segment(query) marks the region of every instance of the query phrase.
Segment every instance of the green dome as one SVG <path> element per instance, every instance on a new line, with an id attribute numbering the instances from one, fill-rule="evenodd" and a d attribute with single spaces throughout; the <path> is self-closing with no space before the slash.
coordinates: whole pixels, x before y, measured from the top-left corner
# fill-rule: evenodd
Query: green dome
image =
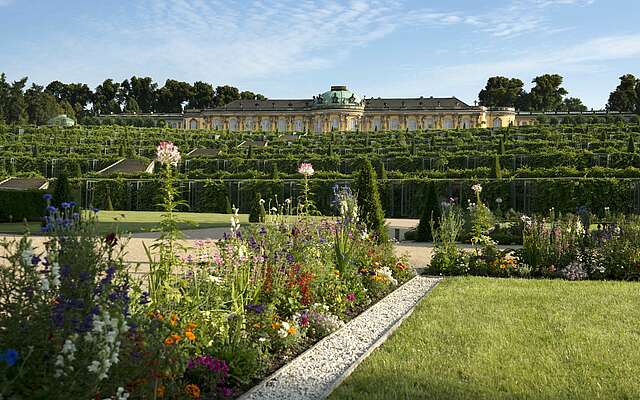
<path id="1" fill-rule="evenodd" d="M 48 125 L 53 126 L 59 126 L 68 127 L 73 126 L 75 125 L 75 121 L 71 118 L 70 118 L 65 114 L 61 114 L 48 120 Z"/>
<path id="2" fill-rule="evenodd" d="M 316 105 L 324 106 L 341 105 L 360 105 L 362 100 L 359 96 L 352 92 L 348 90 L 346 86 L 331 86 L 331 90 L 324 93 L 315 98 Z"/>

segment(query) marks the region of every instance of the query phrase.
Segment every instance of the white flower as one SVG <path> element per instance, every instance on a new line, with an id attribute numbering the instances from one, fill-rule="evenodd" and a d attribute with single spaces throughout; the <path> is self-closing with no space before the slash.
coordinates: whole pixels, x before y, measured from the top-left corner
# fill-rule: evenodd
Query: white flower
<path id="1" fill-rule="evenodd" d="M 311 163 L 301 163 L 298 169 L 298 172 L 306 177 L 308 177 L 312 176 L 315 172 Z"/>
<path id="2" fill-rule="evenodd" d="M 397 285 L 397 281 L 393 276 L 392 272 L 389 267 L 385 266 L 386 267 L 381 268 L 376 271 L 377 275 L 381 276 L 388 280 L 388 281 L 394 285 Z"/>
<path id="3" fill-rule="evenodd" d="M 285 338 L 289 335 L 288 334 L 287 330 L 281 329 L 279 329 L 278 332 L 278 336 L 281 338 Z"/>
<path id="4" fill-rule="evenodd" d="M 51 283 L 55 288 L 59 287 L 61 283 L 60 278 L 60 268 L 58 263 L 54 262 L 52 265 L 51 276 L 52 280 Z"/>
<path id="5" fill-rule="evenodd" d="M 119 400 L 127 400 L 129 397 L 130 396 L 128 392 L 122 387 L 118 387 L 116 395 L 116 399 Z"/>
<path id="6" fill-rule="evenodd" d="M 161 164 L 165 165 L 169 164 L 176 167 L 181 158 L 180 152 L 178 151 L 178 147 L 171 142 L 166 141 L 162 141 L 157 147 L 157 159 Z"/>
<path id="7" fill-rule="evenodd" d="M 470 188 L 476 193 L 480 193 L 482 190 L 482 186 L 479 184 L 475 184 Z"/>
<path id="8" fill-rule="evenodd" d="M 43 276 L 41 282 L 40 289 L 43 291 L 47 291 L 51 288 L 50 287 L 49 281 L 46 276 Z"/>
<path id="9" fill-rule="evenodd" d="M 96 373 L 97 373 L 101 366 L 101 364 L 99 361 L 95 360 L 87 367 L 87 368 L 89 372 Z"/>
<path id="10" fill-rule="evenodd" d="M 260 206 L 261 205 L 264 205 L 265 204 L 265 200 L 261 198 L 259 201 Z"/>
<path id="11" fill-rule="evenodd" d="M 260 342 L 265 342 L 266 340 L 266 338 L 262 337 L 261 337 L 257 340 Z"/>
<path id="12" fill-rule="evenodd" d="M 499 197 L 495 199 L 496 203 L 501 204 L 503 202 L 502 198 Z"/>
<path id="13" fill-rule="evenodd" d="M 224 279 L 220 277 L 211 275 L 207 278 L 209 282 L 216 284 L 220 284 L 224 283 Z"/>
<path id="14" fill-rule="evenodd" d="M 291 199 L 290 198 L 286 198 L 288 199 L 285 199 L 285 204 L 290 204 L 291 203 Z"/>
<path id="15" fill-rule="evenodd" d="M 270 211 L 275 212 L 277 212 L 278 211 L 276 207 L 272 207 L 270 210 Z"/>

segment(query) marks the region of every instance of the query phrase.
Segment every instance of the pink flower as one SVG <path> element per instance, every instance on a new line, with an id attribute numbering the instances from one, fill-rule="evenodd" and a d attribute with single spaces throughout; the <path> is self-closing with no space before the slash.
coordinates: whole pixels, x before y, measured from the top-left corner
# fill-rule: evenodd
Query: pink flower
<path id="1" fill-rule="evenodd" d="M 355 295 L 352 291 L 351 293 L 347 294 L 346 299 L 347 301 L 351 302 L 355 301 Z"/>
<path id="2" fill-rule="evenodd" d="M 175 146 L 172 142 L 162 141 L 157 147 L 157 159 L 161 164 L 165 165 L 169 164 L 176 167 L 181 158 L 181 156 L 177 146 Z"/>
<path id="3" fill-rule="evenodd" d="M 315 172 L 311 163 L 301 163 L 298 169 L 298 172 L 306 177 L 308 177 L 312 176 Z"/>

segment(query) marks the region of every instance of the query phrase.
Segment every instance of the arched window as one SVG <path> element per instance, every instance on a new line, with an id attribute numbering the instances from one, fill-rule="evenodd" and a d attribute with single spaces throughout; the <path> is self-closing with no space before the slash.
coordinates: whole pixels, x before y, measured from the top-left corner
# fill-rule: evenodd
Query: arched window
<path id="1" fill-rule="evenodd" d="M 431 117 L 426 117 L 423 122 L 423 126 L 427 129 L 433 129 L 434 127 L 434 119 Z"/>
<path id="2" fill-rule="evenodd" d="M 372 123 L 372 130 L 375 131 L 379 131 L 382 129 L 381 118 L 379 117 L 374 117 Z"/>
<path id="3" fill-rule="evenodd" d="M 277 122 L 277 131 L 281 133 L 286 132 L 287 130 L 287 123 L 286 119 L 282 118 L 279 118 Z"/>
<path id="4" fill-rule="evenodd" d="M 389 129 L 392 130 L 398 130 L 399 128 L 399 119 L 396 117 L 391 117 L 389 120 Z"/>
<path id="5" fill-rule="evenodd" d="M 501 119 L 496 117 L 493 121 L 493 127 L 502 127 L 502 121 Z"/>
<path id="6" fill-rule="evenodd" d="M 300 132 L 304 130 L 304 124 L 302 119 L 299 118 L 294 121 L 294 130 L 296 131 L 300 131 Z"/>
<path id="7" fill-rule="evenodd" d="M 238 129 L 238 120 L 235 118 L 230 118 L 228 124 L 230 133 L 231 132 L 236 132 Z"/>
<path id="8" fill-rule="evenodd" d="M 414 117 L 410 117 L 407 121 L 407 127 L 409 131 L 416 131 L 417 129 L 417 121 Z"/>
<path id="9" fill-rule="evenodd" d="M 272 131 L 271 130 L 271 122 L 269 118 L 262 118 L 261 123 L 261 131 L 266 132 Z"/>
<path id="10" fill-rule="evenodd" d="M 323 129 L 323 123 L 322 119 L 317 118 L 315 122 L 315 132 L 318 133 L 322 133 Z"/>
<path id="11" fill-rule="evenodd" d="M 353 117 L 348 119 L 347 130 L 350 131 L 356 131 L 358 128 L 358 122 L 357 118 Z"/>
<path id="12" fill-rule="evenodd" d="M 192 119 L 190 122 L 190 129 L 197 129 L 198 127 L 198 123 L 196 119 Z"/>
<path id="13" fill-rule="evenodd" d="M 462 121 L 462 128 L 466 129 L 471 127 L 471 123 L 470 119 L 465 117 Z"/>
<path id="14" fill-rule="evenodd" d="M 332 130 L 339 130 L 340 126 L 339 118 L 337 117 L 333 117 L 331 121 L 331 126 Z"/>
<path id="15" fill-rule="evenodd" d="M 218 131 L 223 129 L 223 124 L 221 119 L 219 118 L 214 118 L 212 122 L 212 129 Z"/>
<path id="16" fill-rule="evenodd" d="M 453 120 L 450 118 L 448 117 L 444 119 L 443 124 L 443 128 L 447 129 L 451 129 L 454 127 Z"/>
<path id="17" fill-rule="evenodd" d="M 253 131 L 254 129 L 254 123 L 252 118 L 246 118 L 244 122 L 244 131 Z"/>

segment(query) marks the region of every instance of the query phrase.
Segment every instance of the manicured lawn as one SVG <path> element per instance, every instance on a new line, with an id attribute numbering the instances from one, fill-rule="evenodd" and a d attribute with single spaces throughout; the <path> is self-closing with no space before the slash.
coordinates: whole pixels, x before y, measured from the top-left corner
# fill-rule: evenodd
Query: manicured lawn
<path id="1" fill-rule="evenodd" d="M 360 365 L 348 379 L 332 394 L 331 399 L 597 399 L 640 399 L 640 282 L 573 282 L 557 280 L 526 280 L 461 277 L 446 279 L 433 290 L 389 340 Z"/>
<path id="2" fill-rule="evenodd" d="M 98 215 L 99 219 L 98 230 L 104 233 L 113 231 L 117 228 L 121 232 L 141 232 L 158 230 L 162 212 L 142 211 L 100 211 Z M 215 228 L 216 227 L 228 227 L 230 223 L 230 215 L 225 214 L 203 213 L 178 213 L 178 217 L 188 222 L 179 224 L 181 229 Z M 0 226 L 0 233 L 22 233 L 24 230 L 24 223 L 2 223 Z M 40 232 L 40 223 L 32 222 L 28 224 L 30 231 L 36 233 Z M 248 215 L 240 215 L 240 222 L 246 224 L 248 221 Z"/>

